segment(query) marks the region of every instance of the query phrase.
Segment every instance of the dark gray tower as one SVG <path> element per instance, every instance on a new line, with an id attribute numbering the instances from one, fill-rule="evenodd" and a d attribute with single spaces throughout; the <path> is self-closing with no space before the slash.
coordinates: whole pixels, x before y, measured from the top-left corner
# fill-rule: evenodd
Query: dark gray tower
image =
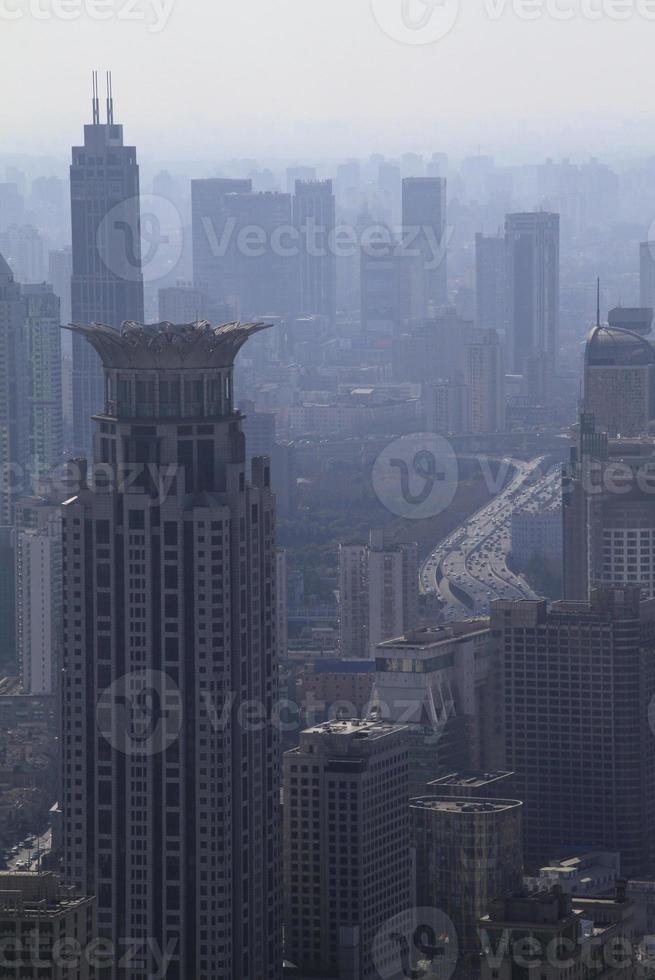
<path id="1" fill-rule="evenodd" d="M 76 326 L 78 339 L 91 342 L 105 366 L 106 405 L 96 419 L 94 479 L 84 477 L 63 508 L 64 632 L 63 709 L 65 876 L 97 899 L 99 933 L 116 943 L 128 936 L 172 951 L 168 980 L 278 980 L 281 968 L 281 927 L 278 736 L 271 717 L 277 697 L 275 516 L 268 458 L 255 458 L 249 481 L 241 414 L 233 408 L 233 361 L 243 343 L 265 325 L 232 323 L 218 328 L 200 322 L 181 326 L 126 323 L 120 333 L 108 327 Z M 136 964 L 125 976 L 132 980 L 152 975 Z"/>
<path id="2" fill-rule="evenodd" d="M 491 237 L 478 233 L 475 240 L 476 282 L 476 326 L 485 330 L 493 330 L 504 334 L 507 328 L 507 251 L 504 237 Z"/>
<path id="3" fill-rule="evenodd" d="M 15 282 L 12 270 L 2 255 L 0 255 L 0 464 L 3 476 L 0 492 L 0 525 L 12 524 L 13 506 L 18 490 L 25 487 L 29 454 L 29 417 L 28 400 L 29 384 L 26 336 L 24 327 L 25 309 L 20 285 Z"/>
<path id="4" fill-rule="evenodd" d="M 653 865 L 655 833 L 655 739 L 649 719 L 651 701 L 655 694 L 655 602 L 641 599 L 639 585 L 633 585 L 593 589 L 588 602 L 554 602 L 549 608 L 545 600 L 496 601 L 491 604 L 491 631 L 501 663 L 504 697 L 501 710 L 505 747 L 505 768 L 514 772 L 514 794 L 525 803 L 524 836 L 527 863 L 535 868 L 562 849 L 619 851 L 622 872 L 627 878 Z"/>
<path id="5" fill-rule="evenodd" d="M 406 288 L 408 292 L 408 312 L 423 318 L 435 314 L 439 307 L 447 303 L 446 179 L 437 178 L 412 178 L 402 180 L 402 218 L 404 250 L 410 261 L 406 262 L 405 274 L 409 279 Z"/>
<path id="6" fill-rule="evenodd" d="M 294 227 L 299 231 L 300 252 L 299 279 L 299 313 L 325 315 L 333 323 L 336 318 L 336 253 L 332 236 L 336 225 L 336 209 L 332 180 L 314 181 L 296 180 L 293 204 Z"/>
<path id="7" fill-rule="evenodd" d="M 539 212 L 508 214 L 506 224 L 510 371 L 523 375 L 528 369 L 531 360 L 538 360 L 553 374 L 555 368 L 559 342 L 560 236 L 560 220 L 558 214 Z"/>
<path id="8" fill-rule="evenodd" d="M 117 330 L 125 320 L 143 320 L 144 301 L 141 262 L 139 197 L 139 173 L 135 147 L 123 145 L 123 127 L 114 123 L 111 75 L 107 77 L 106 123 L 100 123 L 97 74 L 93 75 L 93 122 L 84 126 L 84 146 L 73 147 L 70 171 L 72 231 L 72 272 L 71 297 L 72 319 L 74 323 L 104 323 Z M 103 400 L 103 381 L 101 363 L 96 353 L 81 337 L 73 335 L 73 389 L 74 443 L 77 452 L 90 456 L 92 437 L 91 417 L 102 408 Z"/>
<path id="9" fill-rule="evenodd" d="M 227 225 L 228 217 L 227 198 L 233 194 L 252 194 L 252 181 L 248 179 L 209 178 L 191 180 L 193 273 L 195 286 L 208 294 L 211 299 L 217 302 L 235 301 L 239 294 L 238 265 L 234 259 L 231 248 L 234 229 Z"/>

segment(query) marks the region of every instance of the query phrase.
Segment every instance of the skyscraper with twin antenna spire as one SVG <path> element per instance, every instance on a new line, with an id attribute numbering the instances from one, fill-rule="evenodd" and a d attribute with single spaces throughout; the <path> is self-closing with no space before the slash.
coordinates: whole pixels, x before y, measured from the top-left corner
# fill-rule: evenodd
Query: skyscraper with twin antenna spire
<path id="1" fill-rule="evenodd" d="M 95 322 L 119 329 L 125 320 L 143 320 L 144 306 L 140 240 L 139 173 L 135 146 L 124 146 L 122 125 L 115 124 L 111 72 L 106 75 L 106 121 L 101 124 L 98 73 L 93 72 L 92 123 L 84 126 L 84 146 L 73 146 L 70 173 L 72 230 L 72 319 L 74 323 L 90 324 Z M 73 336 L 73 379 L 74 449 L 79 453 L 90 456 L 92 441 L 92 417 L 103 405 L 103 378 L 100 360 L 93 348 L 78 336 Z"/>

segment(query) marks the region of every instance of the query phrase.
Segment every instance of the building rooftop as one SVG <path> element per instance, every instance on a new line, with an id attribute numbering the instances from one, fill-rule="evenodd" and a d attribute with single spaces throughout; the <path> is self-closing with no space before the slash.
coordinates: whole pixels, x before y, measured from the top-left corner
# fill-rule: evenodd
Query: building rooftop
<path id="1" fill-rule="evenodd" d="M 473 797 L 468 797 L 459 799 L 452 797 L 423 797 L 412 799 L 410 803 L 411 808 L 460 814 L 464 816 L 478 814 L 501 812 L 523 806 L 522 801 L 501 799 L 477 799 Z"/>
<path id="2" fill-rule="evenodd" d="M 491 783 L 508 778 L 514 774 L 508 771 L 497 770 L 499 771 L 485 773 L 479 772 L 474 773 L 458 772 L 447 775 L 431 781 L 430 785 L 435 787 L 444 786 L 461 786 L 467 788 L 476 788 L 486 786 Z"/>
<path id="3" fill-rule="evenodd" d="M 354 719 L 330 721 L 318 724 L 304 731 L 302 735 L 326 735 L 348 737 L 356 736 L 360 740 L 380 738 L 402 730 L 403 726 L 385 722 Z"/>
<path id="4" fill-rule="evenodd" d="M 586 367 L 644 366 L 655 363 L 655 350 L 647 340 L 635 332 L 607 325 L 600 325 L 593 328 L 589 335 L 586 348 L 585 359 Z"/>
<path id="5" fill-rule="evenodd" d="M 51 872 L 25 871 L 0 871 L 0 916 L 5 919 L 12 917 L 23 919 L 55 917 L 88 903 L 91 899 L 81 895 L 71 888 L 64 886 L 56 875 Z"/>
<path id="6" fill-rule="evenodd" d="M 68 325 L 67 329 L 84 337 L 98 352 L 106 368 L 145 369 L 200 369 L 230 367 L 239 351 L 251 335 L 268 328 L 268 324 L 262 322 L 248 323 L 233 322 L 213 327 L 207 320 L 184 324 L 165 322 L 146 325 L 135 321 L 125 321 L 120 330 L 98 323 Z"/>
<path id="7" fill-rule="evenodd" d="M 384 641 L 375 648 L 382 652 L 401 648 L 409 648 L 421 650 L 428 650 L 441 644 L 450 642 L 457 639 L 464 638 L 485 632 L 489 629 L 489 621 L 486 617 L 465 621 L 450 623 L 444 627 L 424 628 L 411 631 L 402 636 Z"/>

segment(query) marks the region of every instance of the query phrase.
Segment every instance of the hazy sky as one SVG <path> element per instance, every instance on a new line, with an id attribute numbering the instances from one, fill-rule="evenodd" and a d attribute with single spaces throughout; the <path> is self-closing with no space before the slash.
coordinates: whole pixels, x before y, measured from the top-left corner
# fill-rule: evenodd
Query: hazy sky
<path id="1" fill-rule="evenodd" d="M 552 143 L 609 156 L 630 145 L 655 146 L 652 81 L 655 40 L 655 0 L 459 0 L 369 0 L 0 0 L 1 153 L 33 151 L 65 156 L 90 114 L 90 70 L 113 68 L 117 116 L 143 155 L 199 160 L 222 159 L 231 155 L 310 158 L 316 154 L 340 157 L 371 152 L 480 150 L 517 155 Z M 433 34 L 447 35 L 430 44 Z"/>

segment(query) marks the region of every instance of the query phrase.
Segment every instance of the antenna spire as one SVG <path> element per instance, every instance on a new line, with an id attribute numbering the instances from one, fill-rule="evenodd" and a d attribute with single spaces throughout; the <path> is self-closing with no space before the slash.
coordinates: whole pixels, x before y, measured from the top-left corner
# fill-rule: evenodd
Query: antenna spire
<path id="1" fill-rule="evenodd" d="M 106 100 L 107 114 L 107 124 L 112 126 L 114 121 L 113 112 L 113 101 L 112 78 L 111 71 L 106 71 L 106 88 L 107 96 Z"/>
<path id="2" fill-rule="evenodd" d="M 98 72 L 93 70 L 92 75 L 92 119 L 94 125 L 98 125 L 100 121 L 99 110 L 98 87 Z"/>
<path id="3" fill-rule="evenodd" d="M 597 279 L 597 311 L 596 326 L 601 327 L 600 312 L 600 276 Z"/>

